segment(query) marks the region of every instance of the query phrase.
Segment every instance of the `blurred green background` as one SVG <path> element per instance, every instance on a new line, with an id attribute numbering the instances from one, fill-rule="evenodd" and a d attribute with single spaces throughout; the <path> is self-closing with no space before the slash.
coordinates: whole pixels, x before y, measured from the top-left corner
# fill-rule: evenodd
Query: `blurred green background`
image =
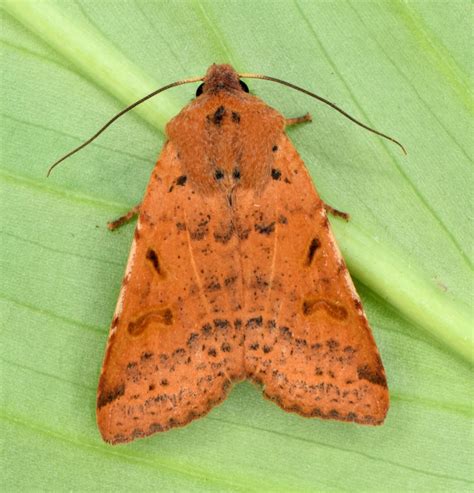
<path id="1" fill-rule="evenodd" d="M 1 196 L 1 273 L 2 483 L 5 491 L 473 491 L 472 370 L 472 125 L 472 3 L 467 1 L 141 1 L 2 1 Z M 311 111 L 314 123 L 288 130 L 326 202 L 352 215 L 350 224 L 333 221 L 336 235 L 353 273 L 386 368 L 392 403 L 385 426 L 376 428 L 301 418 L 284 412 L 261 397 L 259 390 L 247 383 L 236 386 L 225 403 L 189 426 L 115 448 L 101 442 L 95 423 L 95 393 L 107 335 L 133 233 L 133 223 L 112 234 L 105 225 L 140 201 L 163 141 L 163 124 L 194 96 L 195 87 L 185 86 L 169 91 L 117 123 L 94 144 L 59 167 L 48 180 L 45 176 L 49 164 L 93 133 L 119 109 L 161 85 L 189 76 L 203 75 L 212 62 L 229 62 L 240 72 L 258 72 L 286 79 L 331 99 L 364 122 L 400 139 L 410 152 L 405 158 L 396 147 L 358 128 L 331 110 L 298 93 L 264 81 L 248 81 L 251 91 L 289 117 Z"/>

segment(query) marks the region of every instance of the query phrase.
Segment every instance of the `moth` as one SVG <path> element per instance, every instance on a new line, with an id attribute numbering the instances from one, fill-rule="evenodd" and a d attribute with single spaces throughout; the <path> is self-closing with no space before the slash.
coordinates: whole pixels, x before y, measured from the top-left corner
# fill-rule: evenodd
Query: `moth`
<path id="1" fill-rule="evenodd" d="M 285 133 L 286 126 L 311 119 L 307 116 L 290 120 L 251 94 L 230 65 L 211 65 L 205 77 L 173 84 L 203 80 L 195 99 L 166 125 L 167 140 L 152 173 L 142 203 L 110 227 L 118 227 L 138 212 L 138 220 L 117 306 L 112 322 L 98 387 L 97 424 L 104 440 L 115 445 L 186 424 L 203 415 L 224 400 L 233 383 L 248 379 L 262 387 L 264 395 L 283 409 L 304 416 L 376 425 L 382 424 L 390 404 L 384 368 L 360 300 L 334 238 L 327 217 L 328 211 L 346 217 L 324 203 L 318 194 L 300 156 Z"/>

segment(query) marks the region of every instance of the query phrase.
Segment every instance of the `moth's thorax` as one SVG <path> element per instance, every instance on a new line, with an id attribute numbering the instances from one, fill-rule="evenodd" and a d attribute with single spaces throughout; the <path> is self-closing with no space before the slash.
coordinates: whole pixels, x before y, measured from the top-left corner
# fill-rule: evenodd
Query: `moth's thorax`
<path id="1" fill-rule="evenodd" d="M 259 99 L 240 90 L 229 89 L 213 93 L 204 93 L 183 109 L 167 126 L 167 134 L 177 151 L 177 158 L 182 168 L 182 173 L 187 176 L 196 191 L 204 194 L 227 192 L 236 186 L 247 188 L 261 189 L 270 178 L 275 149 L 284 134 L 284 117 Z"/>

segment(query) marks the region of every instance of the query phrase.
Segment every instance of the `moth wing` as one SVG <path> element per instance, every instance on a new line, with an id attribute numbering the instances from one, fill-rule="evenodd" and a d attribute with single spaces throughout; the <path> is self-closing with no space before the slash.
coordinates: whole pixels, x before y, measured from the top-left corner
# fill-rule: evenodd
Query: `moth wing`
<path id="1" fill-rule="evenodd" d="M 316 191 L 303 162 L 287 137 L 283 135 L 275 154 L 272 178 L 260 196 L 242 192 L 239 197 L 241 228 L 251 232 L 241 246 L 244 263 L 244 278 L 248 288 L 248 296 L 244 304 L 249 311 L 245 337 L 245 363 L 247 375 L 264 386 L 264 394 L 284 409 L 304 415 L 358 422 L 364 424 L 381 424 L 390 405 L 384 369 L 366 317 L 350 276 L 333 237 L 324 206 Z"/>
<path id="2" fill-rule="evenodd" d="M 230 381 L 243 379 L 243 335 L 239 325 L 229 314 L 237 301 L 220 290 L 226 279 L 238 280 L 225 268 L 237 264 L 235 238 L 211 245 L 209 237 L 227 221 L 231 223 L 225 201 L 218 196 L 203 197 L 194 194 L 172 142 L 166 144 L 154 170 L 142 205 L 119 299 L 111 328 L 98 388 L 97 407 L 97 423 L 104 440 L 113 443 L 125 442 L 177 426 L 181 426 L 204 414 L 225 398 Z M 229 261 L 224 267 L 221 262 L 223 258 Z"/>

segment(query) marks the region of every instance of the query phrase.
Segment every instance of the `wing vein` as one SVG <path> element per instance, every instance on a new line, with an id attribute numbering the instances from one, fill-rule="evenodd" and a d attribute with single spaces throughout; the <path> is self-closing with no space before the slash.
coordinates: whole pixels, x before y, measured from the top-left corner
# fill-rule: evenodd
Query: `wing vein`
<path id="1" fill-rule="evenodd" d="M 275 270 L 277 254 L 278 247 L 279 241 L 279 226 L 278 221 L 275 221 L 275 228 L 273 246 L 273 253 L 269 283 L 269 290 L 267 298 L 268 312 L 270 313 L 274 310 L 271 303 L 271 299 L 273 292 L 273 283 L 275 275 Z M 280 299 L 278 306 L 277 311 L 275 315 L 275 322 L 278 327 L 279 318 L 281 311 L 281 306 L 282 304 Z M 276 194 L 275 201 L 278 205 L 279 201 L 279 194 Z"/>
<path id="2" fill-rule="evenodd" d="M 193 252 L 191 239 L 188 226 L 186 228 L 186 232 L 188 243 L 188 247 L 190 260 L 193 270 L 195 278 L 199 288 L 199 293 L 205 307 L 208 316 L 210 316 L 211 312 L 210 306 L 208 301 L 205 295 L 201 278 L 198 273 L 194 256 L 194 252 Z M 184 220 L 186 225 L 188 224 L 188 217 L 185 209 L 183 212 L 184 216 Z"/>

